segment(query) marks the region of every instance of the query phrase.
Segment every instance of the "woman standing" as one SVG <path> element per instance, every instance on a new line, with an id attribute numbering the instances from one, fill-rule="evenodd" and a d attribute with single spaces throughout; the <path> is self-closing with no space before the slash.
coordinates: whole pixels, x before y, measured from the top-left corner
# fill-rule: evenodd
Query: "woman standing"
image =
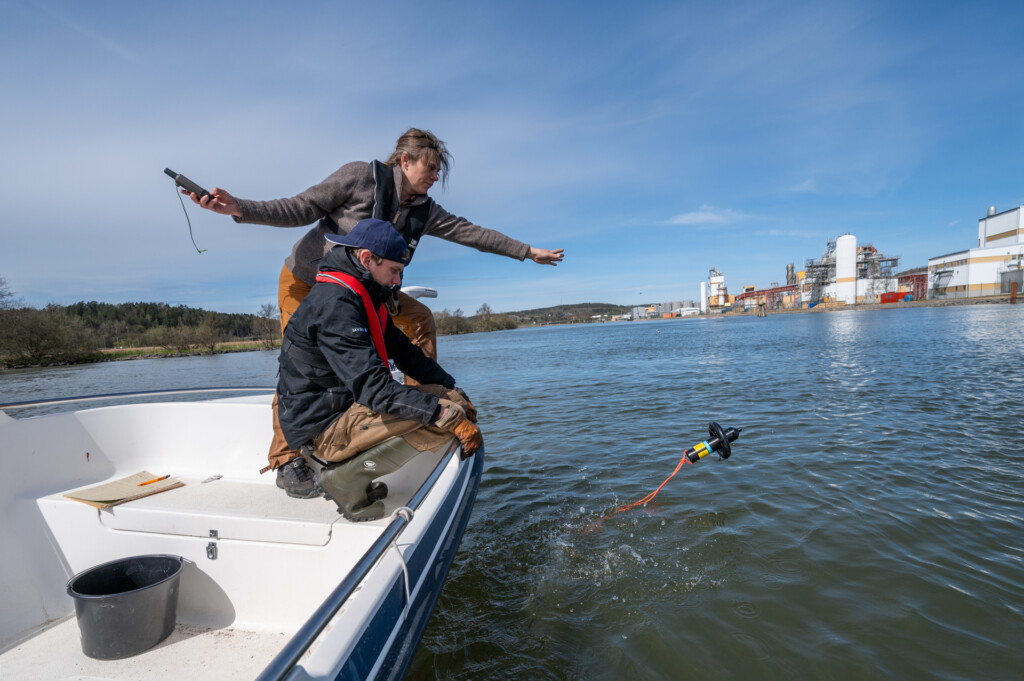
<path id="1" fill-rule="evenodd" d="M 563 259 L 563 249 L 548 250 L 536 248 L 451 214 L 427 195 L 438 179 L 446 184 L 452 160 L 445 144 L 429 131 L 411 128 L 398 139 L 394 153 L 385 162 L 348 162 L 320 183 L 291 198 L 263 201 L 237 199 L 225 190 L 215 187 L 201 200 L 194 193 L 189 196 L 202 207 L 232 217 L 239 223 L 254 223 L 288 228 L 316 224 L 296 242 L 280 273 L 278 296 L 282 331 L 315 280 L 318 262 L 334 244 L 326 241 L 325 234 L 347 234 L 355 223 L 369 217 L 390 221 L 409 245 L 409 260 L 424 235 L 431 235 L 483 251 L 523 260 L 529 258 L 538 264 L 555 265 Z M 436 360 L 436 329 L 430 308 L 403 293 L 398 293 L 393 321 L 425 354 Z M 313 485 L 295 485 L 292 482 L 304 482 L 309 473 L 299 453 L 289 449 L 281 433 L 277 418 L 277 398 L 274 400 L 274 438 L 268 455 L 269 468 L 278 469 L 278 486 L 299 489 Z M 303 481 L 282 480 L 297 474 Z M 308 497 L 319 496 L 311 490 Z"/>

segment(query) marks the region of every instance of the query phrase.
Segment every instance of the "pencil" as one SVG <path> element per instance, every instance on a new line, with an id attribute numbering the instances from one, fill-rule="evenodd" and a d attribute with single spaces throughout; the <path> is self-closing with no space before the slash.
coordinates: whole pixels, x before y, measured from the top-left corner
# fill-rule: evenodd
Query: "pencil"
<path id="1" fill-rule="evenodd" d="M 158 482 L 171 476 L 168 474 L 163 476 L 155 478 L 154 479 L 139 483 L 137 486 L 142 486 L 147 485 Z"/>

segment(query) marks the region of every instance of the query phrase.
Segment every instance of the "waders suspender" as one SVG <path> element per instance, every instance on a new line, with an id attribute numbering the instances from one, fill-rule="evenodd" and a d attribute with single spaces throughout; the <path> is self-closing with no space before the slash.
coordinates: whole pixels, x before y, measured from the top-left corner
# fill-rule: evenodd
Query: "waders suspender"
<path id="1" fill-rule="evenodd" d="M 396 196 L 393 168 L 375 160 L 371 164 L 375 183 L 374 194 L 374 204 L 371 217 L 391 222 L 395 226 L 407 244 L 407 251 L 406 266 L 411 261 L 412 256 L 425 229 L 427 219 L 429 215 L 430 201 L 414 207 L 408 213 L 404 229 L 399 229 L 395 223 L 401 210 L 400 202 Z M 389 214 L 391 205 L 399 205 L 398 213 L 394 215 Z"/>
<path id="2" fill-rule="evenodd" d="M 389 317 L 383 303 L 375 310 L 366 288 L 355 278 L 342 272 L 320 272 L 315 279 L 319 283 L 334 283 L 350 289 L 361 297 L 368 319 L 368 325 L 374 346 L 390 375 L 390 366 L 387 355 L 383 334 Z"/>

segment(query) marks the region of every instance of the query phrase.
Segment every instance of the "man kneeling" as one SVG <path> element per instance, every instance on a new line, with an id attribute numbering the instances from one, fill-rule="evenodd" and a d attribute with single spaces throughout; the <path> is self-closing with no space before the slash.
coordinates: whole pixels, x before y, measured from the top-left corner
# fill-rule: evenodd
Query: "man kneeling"
<path id="1" fill-rule="evenodd" d="M 372 520 L 383 517 L 386 486 L 371 481 L 400 467 L 419 452 L 436 449 L 455 435 L 462 443 L 464 457 L 473 455 L 482 445 L 482 436 L 475 423 L 477 413 L 463 391 L 455 388 L 455 379 L 417 347 L 391 322 L 384 304 L 401 281 L 408 246 L 388 221 L 370 219 L 358 222 L 347 235 L 327 235 L 327 239 L 336 244 L 323 259 L 314 286 L 289 321 L 284 334 L 277 391 L 281 429 L 290 447 L 329 463 L 319 482 L 302 455 L 278 468 L 277 485 L 294 498 L 315 498 L 326 492 L 349 520 Z M 401 371 L 422 385 L 408 387 L 391 379 L 389 357 Z"/>

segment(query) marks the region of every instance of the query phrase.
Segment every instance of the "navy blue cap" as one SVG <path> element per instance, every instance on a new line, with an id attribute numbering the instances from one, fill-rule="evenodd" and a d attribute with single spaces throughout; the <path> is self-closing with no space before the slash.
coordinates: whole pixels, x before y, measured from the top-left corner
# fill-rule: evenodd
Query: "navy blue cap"
<path id="1" fill-rule="evenodd" d="M 379 257 L 404 264 L 408 261 L 407 244 L 390 222 L 377 219 L 365 219 L 356 223 L 347 235 L 325 234 L 326 241 L 340 245 L 366 249 Z"/>

